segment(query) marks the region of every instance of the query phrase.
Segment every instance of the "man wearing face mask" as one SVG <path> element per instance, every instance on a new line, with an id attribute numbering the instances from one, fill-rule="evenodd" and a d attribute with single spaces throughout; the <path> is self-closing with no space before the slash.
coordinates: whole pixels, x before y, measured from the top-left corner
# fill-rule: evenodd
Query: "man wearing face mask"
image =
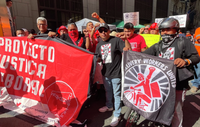
<path id="1" fill-rule="evenodd" d="M 190 65 L 194 65 L 198 63 L 200 60 L 198 53 L 193 44 L 183 37 L 178 37 L 179 25 L 179 21 L 173 18 L 165 18 L 161 23 L 159 27 L 160 33 L 162 40 L 148 49 L 144 51 L 144 53 L 164 58 L 172 60 L 174 60 L 174 65 L 177 67 L 176 88 L 175 111 L 174 114 L 172 121 L 172 127 L 181 127 L 182 125 L 183 117 L 183 113 L 182 108 L 185 96 L 186 90 L 189 86 L 188 85 L 188 78 L 186 78 L 182 80 L 179 79 L 179 77 L 183 77 L 184 74 L 179 72 L 183 69 L 179 69 Z M 181 42 L 182 44 L 182 48 L 179 48 L 180 44 Z"/>
<path id="2" fill-rule="evenodd" d="M 22 29 L 20 29 L 16 31 L 16 36 L 18 37 L 22 37 L 26 34 L 24 34 L 24 30 Z"/>
<path id="3" fill-rule="evenodd" d="M 84 28 L 83 32 L 85 36 L 84 38 L 79 35 L 78 29 L 76 25 L 72 20 L 71 18 L 68 23 L 68 34 L 63 34 L 60 38 L 66 41 L 78 46 L 83 48 L 89 50 L 90 45 L 89 32 L 85 29 Z"/>

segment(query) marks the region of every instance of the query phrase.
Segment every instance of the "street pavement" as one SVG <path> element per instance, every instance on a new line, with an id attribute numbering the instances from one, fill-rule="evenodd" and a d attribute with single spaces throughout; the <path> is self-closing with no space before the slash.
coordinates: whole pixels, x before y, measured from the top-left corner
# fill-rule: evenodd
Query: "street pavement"
<path id="1" fill-rule="evenodd" d="M 105 96 L 101 96 L 103 97 L 99 100 L 95 100 L 91 102 L 91 104 L 90 108 L 84 109 L 80 114 L 78 118 L 78 120 L 82 122 L 86 119 L 88 120 L 88 127 L 110 127 L 109 125 L 113 117 L 112 112 L 108 112 L 102 113 L 98 112 L 98 109 L 104 106 L 105 100 Z M 194 95 L 188 90 L 186 93 L 186 99 L 184 103 L 183 110 L 184 116 L 183 123 L 183 127 L 200 127 L 200 90 L 195 94 Z M 145 118 L 141 117 L 140 118 L 135 127 L 154 127 L 152 123 L 152 122 L 149 121 L 144 119 Z M 125 127 L 126 121 L 127 120 L 122 119 L 119 124 L 117 127 Z M 122 117 L 123 119 L 123 116 L 126 111 L 127 107 L 123 105 L 122 109 L 121 114 L 122 112 Z"/>
<path id="2" fill-rule="evenodd" d="M 87 119 L 87 127 L 109 127 L 109 125 L 113 116 L 111 112 L 100 113 L 98 110 L 100 107 L 104 106 L 105 102 L 105 94 L 103 90 L 102 90 L 98 96 L 94 96 L 90 99 L 88 99 L 88 103 L 90 106 L 87 105 L 87 108 L 84 108 L 81 110 L 77 119 L 82 122 L 86 119 Z M 17 113 L 12 111 L 7 110 L 2 107 L 0 107 L 0 127 L 48 127 L 50 126 L 46 124 L 33 118 L 23 115 Z M 184 113 L 183 127 L 200 127 L 200 90 L 195 94 L 194 95 L 189 91 L 187 91 L 186 95 L 186 99 L 184 103 L 183 109 Z M 150 121 L 146 120 L 142 117 L 141 116 L 135 127 L 153 127 L 153 125 Z M 117 127 L 125 127 L 126 121 L 127 120 L 122 119 Z M 122 112 L 122 118 L 127 108 L 128 107 L 124 106 L 122 108 L 121 114 Z"/>

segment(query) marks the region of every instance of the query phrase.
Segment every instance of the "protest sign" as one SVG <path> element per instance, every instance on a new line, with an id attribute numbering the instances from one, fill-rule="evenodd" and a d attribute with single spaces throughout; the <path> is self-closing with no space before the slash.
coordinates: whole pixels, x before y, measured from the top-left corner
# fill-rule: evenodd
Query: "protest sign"
<path id="1" fill-rule="evenodd" d="M 161 22 L 164 18 L 155 18 L 155 23 L 156 23 L 160 24 Z"/>
<path id="2" fill-rule="evenodd" d="M 133 24 L 135 26 L 139 25 L 139 12 L 131 12 L 129 13 L 124 13 L 124 24 L 128 23 L 129 22 Z"/>
<path id="3" fill-rule="evenodd" d="M 160 35 L 146 34 L 141 34 L 140 33 L 141 37 L 142 35 L 145 40 L 147 46 L 150 47 L 156 43 L 158 43 L 160 40 Z"/>
<path id="4" fill-rule="evenodd" d="M 174 18 L 178 20 L 180 25 L 180 28 L 185 28 L 186 26 L 187 15 L 185 14 L 183 15 L 177 15 L 169 16 L 169 18 Z"/>

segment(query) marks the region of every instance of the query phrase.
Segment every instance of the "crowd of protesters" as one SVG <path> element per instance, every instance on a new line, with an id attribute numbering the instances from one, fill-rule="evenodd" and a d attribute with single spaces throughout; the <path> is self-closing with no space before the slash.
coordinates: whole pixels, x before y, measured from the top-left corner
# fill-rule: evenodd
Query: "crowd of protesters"
<path id="1" fill-rule="evenodd" d="M 16 36 L 19 37 L 27 36 L 28 38 L 33 39 L 35 35 L 43 35 L 48 34 L 48 36 L 52 37 L 56 36 L 63 40 L 92 52 L 96 54 L 98 58 L 97 63 L 95 76 L 94 83 L 103 84 L 105 89 L 106 95 L 106 101 L 105 105 L 99 109 L 99 112 L 113 111 L 115 109 L 113 113 L 114 116 L 110 124 L 112 126 L 117 126 L 121 118 L 121 106 L 122 106 L 120 97 L 121 95 L 121 65 L 122 55 L 123 51 L 131 50 L 137 52 L 141 52 L 152 55 L 164 58 L 165 55 L 161 55 L 158 53 L 158 49 L 155 48 L 157 43 L 151 47 L 147 47 L 145 40 L 140 34 L 152 34 L 161 36 L 162 40 L 159 44 L 163 53 L 168 48 L 174 46 L 178 52 L 177 43 L 182 36 L 184 40 L 186 46 L 184 57 L 180 54 L 176 54 L 174 57 L 174 64 L 179 68 L 190 65 L 194 66 L 195 73 L 194 80 L 191 81 L 192 85 L 190 90 L 193 94 L 198 91 L 200 84 L 200 62 L 199 64 L 200 58 L 199 59 L 200 51 L 200 27 L 196 29 L 194 36 L 188 31 L 184 35 L 180 30 L 179 23 L 176 19 L 170 18 L 166 18 L 159 24 L 153 23 L 144 27 L 139 30 L 138 34 L 135 33 L 134 25 L 131 23 L 126 23 L 124 26 L 123 32 L 111 32 L 110 28 L 102 18 L 95 12 L 90 15 L 99 21 L 99 23 L 93 24 L 92 22 L 88 22 L 85 29 L 83 31 L 84 36 L 81 36 L 78 30 L 76 23 L 71 19 L 68 22 L 67 27 L 63 25 L 55 32 L 48 29 L 47 20 L 43 17 L 38 17 L 36 21 L 39 32 L 37 34 L 33 28 L 29 32 L 27 29 L 23 28 L 16 30 Z M 172 127 L 177 127 L 182 126 L 183 115 L 182 108 L 184 100 L 185 93 L 188 86 L 188 79 L 183 81 L 177 82 L 176 93 L 176 99 L 174 116 L 172 122 Z M 12 6 L 12 0 L 6 0 L 8 8 Z M 10 22 L 11 26 L 14 24 L 11 17 Z M 112 99 L 114 98 L 114 104 Z"/>

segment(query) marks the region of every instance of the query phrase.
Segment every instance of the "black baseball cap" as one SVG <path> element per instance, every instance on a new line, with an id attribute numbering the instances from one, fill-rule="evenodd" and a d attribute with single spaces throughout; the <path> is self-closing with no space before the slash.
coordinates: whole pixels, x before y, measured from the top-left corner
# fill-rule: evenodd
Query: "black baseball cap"
<path id="1" fill-rule="evenodd" d="M 6 2 L 12 1 L 11 2 L 13 1 L 11 0 L 6 0 Z"/>
<path id="2" fill-rule="evenodd" d="M 105 23 L 101 23 L 98 29 L 99 30 L 101 28 L 105 28 L 109 30 L 110 30 L 108 25 Z"/>

